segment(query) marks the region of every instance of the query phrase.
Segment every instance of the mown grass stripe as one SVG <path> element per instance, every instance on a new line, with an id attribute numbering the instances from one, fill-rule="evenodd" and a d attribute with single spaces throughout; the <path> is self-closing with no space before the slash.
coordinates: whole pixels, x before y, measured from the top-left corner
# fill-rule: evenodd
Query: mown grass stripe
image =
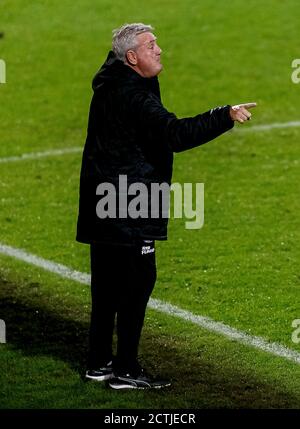
<path id="1" fill-rule="evenodd" d="M 208 317 L 197 315 L 166 302 L 151 298 L 149 302 L 148 307 L 165 314 L 177 317 L 197 325 L 209 331 L 219 334 L 243 344 L 270 353 L 274 355 L 294 362 L 300 365 L 300 353 L 287 348 L 277 343 L 267 341 L 261 337 L 249 335 L 243 332 Z M 41 268 L 49 272 L 54 273 L 64 278 L 88 285 L 90 284 L 90 275 L 69 268 L 61 264 L 50 261 L 29 253 L 23 250 L 6 245 L 0 243 L 0 253 L 10 256 Z"/>

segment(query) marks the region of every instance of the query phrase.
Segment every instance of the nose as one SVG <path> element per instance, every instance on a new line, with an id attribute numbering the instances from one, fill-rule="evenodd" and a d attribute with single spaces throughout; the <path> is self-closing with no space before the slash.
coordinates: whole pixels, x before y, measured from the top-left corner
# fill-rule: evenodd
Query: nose
<path id="1" fill-rule="evenodd" d="M 158 55 L 160 55 L 162 53 L 162 49 L 157 45 L 156 44 L 157 49 L 156 50 Z"/>

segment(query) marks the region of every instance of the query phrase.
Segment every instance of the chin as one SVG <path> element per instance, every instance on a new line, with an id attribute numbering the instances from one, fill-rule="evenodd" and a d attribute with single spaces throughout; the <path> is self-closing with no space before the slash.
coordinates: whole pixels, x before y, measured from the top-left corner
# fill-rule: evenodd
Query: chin
<path id="1" fill-rule="evenodd" d="M 147 73 L 144 73 L 144 77 L 154 77 L 158 75 L 161 71 L 163 69 L 163 65 L 159 63 L 155 65 L 155 68 L 154 65 L 151 69 L 147 70 Z"/>
<path id="2" fill-rule="evenodd" d="M 158 69 L 157 74 L 158 74 L 162 71 L 163 67 L 162 63 L 161 65 L 160 63 Z"/>

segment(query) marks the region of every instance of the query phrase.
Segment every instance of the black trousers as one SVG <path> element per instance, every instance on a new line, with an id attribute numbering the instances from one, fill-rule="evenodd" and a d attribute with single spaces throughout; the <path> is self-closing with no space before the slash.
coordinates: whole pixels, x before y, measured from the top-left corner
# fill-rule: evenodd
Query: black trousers
<path id="1" fill-rule="evenodd" d="M 91 265 L 91 287 L 92 305 L 89 344 L 88 367 L 94 369 L 106 365 L 112 358 L 112 344 L 115 321 L 117 328 L 117 351 L 113 366 L 120 371 L 130 371 L 136 369 L 139 342 L 144 321 L 146 307 L 156 280 L 156 267 L 154 242 L 142 241 L 133 246 L 126 246 L 98 243 L 90 246 Z"/>

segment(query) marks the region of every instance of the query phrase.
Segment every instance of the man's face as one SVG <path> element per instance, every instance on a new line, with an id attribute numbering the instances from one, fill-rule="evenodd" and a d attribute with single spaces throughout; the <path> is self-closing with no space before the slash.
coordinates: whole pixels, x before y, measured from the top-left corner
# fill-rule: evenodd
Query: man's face
<path id="1" fill-rule="evenodd" d="M 162 51 L 156 42 L 156 37 L 150 32 L 140 34 L 136 37 L 138 44 L 134 51 L 135 55 L 135 61 L 134 68 L 141 76 L 146 77 L 153 77 L 159 74 L 163 67 L 160 61 L 160 55 Z"/>

